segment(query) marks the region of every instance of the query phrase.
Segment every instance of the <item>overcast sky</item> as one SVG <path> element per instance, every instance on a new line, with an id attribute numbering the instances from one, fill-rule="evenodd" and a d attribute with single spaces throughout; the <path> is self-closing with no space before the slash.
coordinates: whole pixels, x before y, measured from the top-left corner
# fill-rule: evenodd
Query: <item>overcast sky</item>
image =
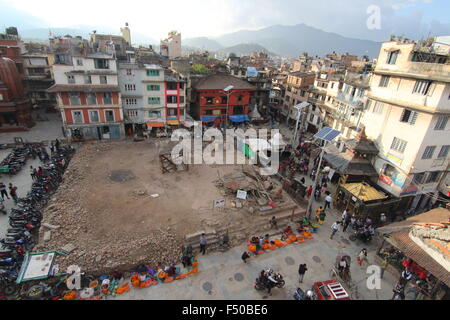
<path id="1" fill-rule="evenodd" d="M 450 35 L 450 0 L 444 0 L 172 0 L 168 1 L 142 0 L 86 0 L 66 1 L 44 0 L 0 0 L 0 28 L 13 23 L 19 28 L 26 29 L 37 27 L 73 27 L 79 25 L 103 26 L 117 30 L 128 21 L 132 30 L 160 40 L 171 30 L 179 30 L 184 38 L 202 36 L 211 37 L 243 29 L 257 29 L 277 24 L 292 25 L 303 23 L 321 29 L 338 33 L 345 36 L 382 41 L 394 33 L 417 39 L 429 35 Z M 371 5 L 375 5 L 380 9 L 381 17 L 380 29 L 368 30 L 366 22 L 369 17 L 367 10 Z"/>

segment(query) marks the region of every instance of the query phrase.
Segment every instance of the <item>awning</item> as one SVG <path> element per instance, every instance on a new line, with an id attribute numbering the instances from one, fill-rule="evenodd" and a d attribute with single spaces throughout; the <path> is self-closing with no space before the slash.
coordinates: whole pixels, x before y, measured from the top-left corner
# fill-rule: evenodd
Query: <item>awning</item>
<path id="1" fill-rule="evenodd" d="M 167 120 L 167 124 L 172 125 L 179 125 L 180 123 L 180 121 L 178 120 Z"/>
<path id="2" fill-rule="evenodd" d="M 212 122 L 219 116 L 201 116 L 201 121 L 204 122 Z"/>
<path id="3" fill-rule="evenodd" d="M 242 122 L 249 121 L 249 119 L 247 115 L 230 115 L 229 118 L 232 122 L 236 122 L 238 123 Z"/>
<path id="4" fill-rule="evenodd" d="M 164 123 L 160 122 L 150 122 L 145 124 L 149 127 L 164 127 Z"/>

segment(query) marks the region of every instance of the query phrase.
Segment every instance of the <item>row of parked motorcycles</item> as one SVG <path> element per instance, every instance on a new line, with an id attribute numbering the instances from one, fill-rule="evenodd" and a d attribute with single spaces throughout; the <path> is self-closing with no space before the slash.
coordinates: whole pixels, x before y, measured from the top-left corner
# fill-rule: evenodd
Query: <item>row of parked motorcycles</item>
<path id="1" fill-rule="evenodd" d="M 17 289 L 15 283 L 22 264 L 25 253 L 33 249 L 36 243 L 37 232 L 41 224 L 42 216 L 41 210 L 47 203 L 53 193 L 55 193 L 59 185 L 62 181 L 63 174 L 69 162 L 75 151 L 71 146 L 65 146 L 60 148 L 43 167 L 43 174 L 35 179 L 30 190 L 25 198 L 19 198 L 17 201 L 18 208 L 12 208 L 9 217 L 9 225 L 10 225 L 4 238 L 0 240 L 2 250 L 0 250 L 0 288 L 3 289 L 3 295 L 8 296 L 13 295 Z"/>
<path id="2" fill-rule="evenodd" d="M 8 174 L 17 174 L 25 165 L 27 160 L 31 158 L 36 159 L 36 157 L 42 153 L 42 144 L 25 144 L 21 147 L 15 148 L 9 153 L 7 157 L 3 159 L 0 163 L 0 167 L 8 167 L 9 169 Z"/>

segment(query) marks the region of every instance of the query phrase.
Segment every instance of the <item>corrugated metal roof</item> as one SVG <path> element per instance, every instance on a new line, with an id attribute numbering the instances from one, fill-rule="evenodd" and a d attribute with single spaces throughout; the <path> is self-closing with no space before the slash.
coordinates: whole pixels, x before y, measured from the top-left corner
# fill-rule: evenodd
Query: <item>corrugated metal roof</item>
<path id="1" fill-rule="evenodd" d="M 364 182 L 360 183 L 350 183 L 341 185 L 341 187 L 345 189 L 358 199 L 363 201 L 365 202 L 367 201 L 380 200 L 388 198 L 388 196 L 380 192 L 373 187 Z"/>

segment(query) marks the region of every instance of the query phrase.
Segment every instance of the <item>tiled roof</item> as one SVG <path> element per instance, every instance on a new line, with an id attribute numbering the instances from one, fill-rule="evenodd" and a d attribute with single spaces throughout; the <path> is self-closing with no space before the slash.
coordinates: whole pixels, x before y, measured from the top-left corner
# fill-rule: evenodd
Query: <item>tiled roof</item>
<path id="1" fill-rule="evenodd" d="M 408 257 L 412 259 L 429 272 L 435 277 L 450 287 L 450 273 L 427 253 L 414 242 L 410 239 L 408 229 L 403 231 L 395 232 L 391 234 L 386 240 L 393 245 L 401 251 Z"/>
<path id="2" fill-rule="evenodd" d="M 233 76 L 225 74 L 216 74 L 207 76 L 199 80 L 195 85 L 195 89 L 200 90 L 222 90 L 230 85 L 234 86 L 234 89 L 247 89 L 254 90 L 257 88 L 246 81 L 245 81 Z"/>

